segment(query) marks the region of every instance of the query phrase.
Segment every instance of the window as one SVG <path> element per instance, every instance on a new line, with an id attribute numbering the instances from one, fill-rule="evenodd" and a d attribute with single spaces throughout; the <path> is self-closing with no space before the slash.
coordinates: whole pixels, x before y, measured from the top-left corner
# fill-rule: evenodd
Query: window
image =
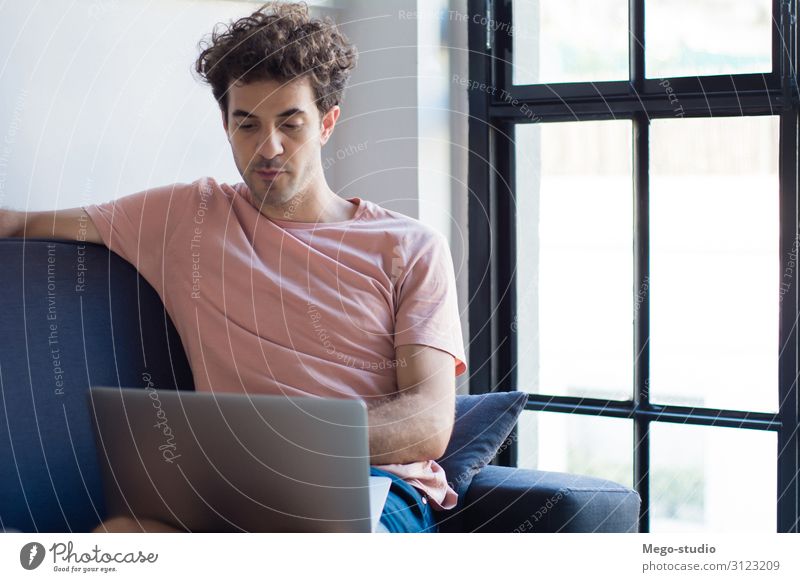
<path id="1" fill-rule="evenodd" d="M 518 390 L 530 393 L 513 445 L 505 450 L 498 462 L 517 466 L 596 475 L 636 488 L 643 500 L 639 531 L 800 531 L 798 407 L 800 286 L 798 180 L 797 0 L 470 0 L 470 181 L 470 391 Z M 757 501 L 744 513 L 735 509 L 743 485 Z"/>

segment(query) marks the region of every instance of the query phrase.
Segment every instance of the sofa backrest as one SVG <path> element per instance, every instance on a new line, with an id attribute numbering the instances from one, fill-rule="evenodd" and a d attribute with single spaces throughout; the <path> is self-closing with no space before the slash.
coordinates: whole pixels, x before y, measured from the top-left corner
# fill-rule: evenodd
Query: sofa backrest
<path id="1" fill-rule="evenodd" d="M 91 423 L 87 390 L 90 385 L 193 389 L 191 371 L 179 337 L 156 292 L 129 263 L 101 245 L 42 239 L 0 239 L 0 476 L 0 527 L 35 532 L 90 531 L 105 515 L 98 460 Z"/>

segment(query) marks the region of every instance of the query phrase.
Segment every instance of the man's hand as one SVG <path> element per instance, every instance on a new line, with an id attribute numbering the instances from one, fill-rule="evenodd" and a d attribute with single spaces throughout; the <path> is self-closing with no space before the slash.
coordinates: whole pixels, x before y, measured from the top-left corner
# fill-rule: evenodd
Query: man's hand
<path id="1" fill-rule="evenodd" d="M 444 454 L 451 435 L 455 414 L 455 368 L 453 355 L 428 346 L 418 345 L 406 345 L 396 348 L 398 393 L 377 401 L 367 400 L 369 420 L 369 441 L 371 464 L 378 465 L 383 464 L 406 463 L 436 459 Z"/>
<path id="2" fill-rule="evenodd" d="M 13 210 L 0 209 L 0 238 L 7 238 L 19 236 L 24 224 L 24 218 L 22 214 Z"/>

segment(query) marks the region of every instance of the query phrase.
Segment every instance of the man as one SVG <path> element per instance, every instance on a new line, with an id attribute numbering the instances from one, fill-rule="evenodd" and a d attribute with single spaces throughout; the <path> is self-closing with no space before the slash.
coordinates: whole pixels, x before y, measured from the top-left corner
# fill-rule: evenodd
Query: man
<path id="1" fill-rule="evenodd" d="M 77 239 L 103 244 L 132 263 L 159 293 L 179 332 L 192 369 L 196 390 L 359 398 L 367 403 L 372 474 L 390 476 L 394 481 L 380 522 L 386 531 L 437 531 L 433 512 L 453 508 L 457 498 L 436 460 L 445 452 L 454 420 L 455 376 L 466 371 L 452 263 L 445 238 L 418 221 L 359 198 L 342 199 L 328 187 L 323 173 L 321 150 L 334 131 L 345 86 L 357 58 L 356 50 L 329 20 L 310 19 L 305 5 L 272 3 L 212 34 L 195 64 L 199 75 L 211 86 L 242 182 L 228 186 L 210 178 L 148 190 L 106 203 L 53 212 L 0 212 L 0 235 Z M 94 531 L 174 531 L 168 525 L 114 516 Z"/>

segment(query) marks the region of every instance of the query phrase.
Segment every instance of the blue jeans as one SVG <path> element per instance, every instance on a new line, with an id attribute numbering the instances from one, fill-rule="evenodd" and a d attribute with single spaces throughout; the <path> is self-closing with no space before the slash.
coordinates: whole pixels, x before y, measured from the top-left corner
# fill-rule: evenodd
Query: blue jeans
<path id="1" fill-rule="evenodd" d="M 420 491 L 397 476 L 378 468 L 371 467 L 370 474 L 374 476 L 382 476 L 391 478 L 392 482 L 379 523 L 391 533 L 436 533 L 438 529 L 432 508 L 426 496 Z"/>

